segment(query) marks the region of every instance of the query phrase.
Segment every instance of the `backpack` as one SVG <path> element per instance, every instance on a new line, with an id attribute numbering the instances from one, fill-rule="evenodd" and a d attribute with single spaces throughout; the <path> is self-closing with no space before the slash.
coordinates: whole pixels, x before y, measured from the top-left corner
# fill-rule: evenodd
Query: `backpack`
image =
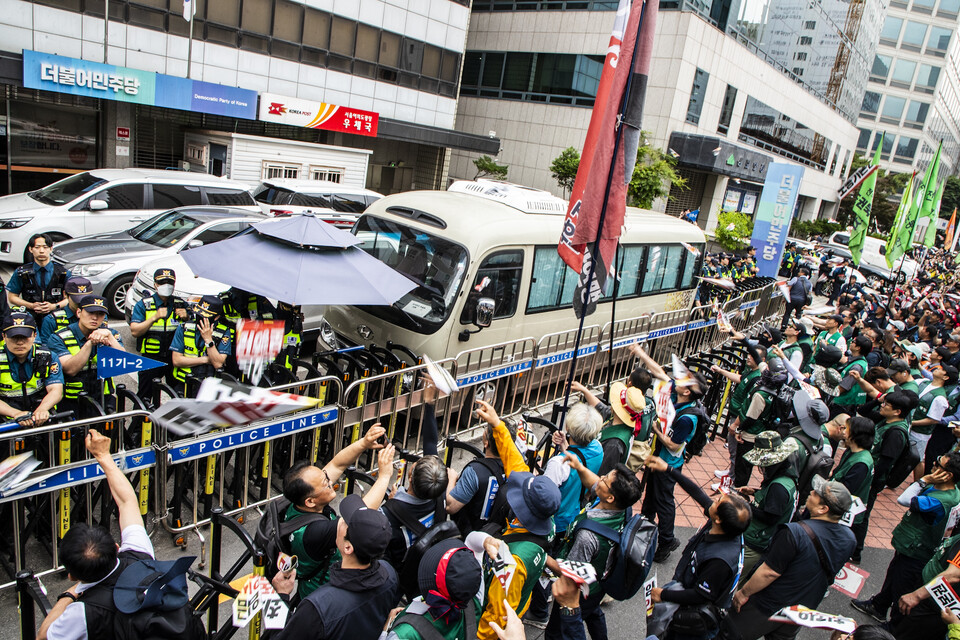
<path id="1" fill-rule="evenodd" d="M 686 407 L 675 414 L 674 422 L 683 415 L 695 415 L 697 418 L 695 430 L 692 437 L 685 447 L 683 453 L 684 461 L 688 461 L 694 456 L 699 456 L 709 441 L 709 433 L 715 432 L 715 425 L 701 401 L 697 400 L 693 405 Z"/>
<path id="2" fill-rule="evenodd" d="M 658 542 L 658 529 L 656 525 L 641 514 L 632 514 L 620 532 L 598 522 L 584 518 L 575 529 L 585 529 L 614 543 L 610 552 L 614 557 L 611 569 L 605 577 L 601 577 L 600 583 L 606 594 L 617 600 L 628 600 L 639 592 L 651 569 Z"/>
<path id="3" fill-rule="evenodd" d="M 456 522 L 463 537 L 475 530 L 481 530 L 492 535 L 499 534 L 507 518 L 509 506 L 506 500 L 506 492 L 500 490 L 505 488 L 506 482 L 503 472 L 497 469 L 495 465 L 489 459 L 480 457 L 467 462 L 467 466 L 474 463 L 481 465 L 489 471 L 492 477 L 496 479 L 498 487 L 487 518 L 478 518 L 479 524 L 475 525 L 473 514 L 469 513 L 466 506 L 451 517 Z M 487 491 L 488 487 L 480 486 L 477 491 Z"/>
<path id="4" fill-rule="evenodd" d="M 793 399 L 796 392 L 796 388 L 783 383 L 778 389 L 773 389 L 765 387 L 758 388 L 769 395 L 772 403 L 771 413 L 768 419 L 770 423 L 769 429 L 780 431 L 782 436 L 789 431 L 795 422 L 793 413 Z"/>
<path id="5" fill-rule="evenodd" d="M 441 496 L 437 498 L 437 505 L 433 525 L 428 528 L 404 508 L 403 504 L 393 499 L 384 502 L 384 508 L 412 533 L 417 536 L 417 540 L 408 548 L 401 563 L 397 570 L 401 592 L 411 601 L 421 594 L 419 584 L 419 567 L 422 557 L 429 548 L 444 540 L 460 537 L 460 531 L 456 524 L 448 519 L 440 522 L 441 516 L 445 516 L 444 498 Z"/>
<path id="6" fill-rule="evenodd" d="M 820 476 L 827 479 L 834 465 L 834 459 L 826 454 L 822 445 L 818 451 L 807 443 L 803 437 L 794 430 L 791 435 L 807 450 L 807 461 L 803 468 L 797 470 L 799 474 L 797 485 L 798 496 L 807 496 L 811 490 L 814 476 Z M 797 512 L 801 511 L 804 507 L 802 502 L 798 501 Z"/>
<path id="7" fill-rule="evenodd" d="M 415 614 L 407 612 L 398 620 L 396 624 L 408 624 L 417 632 L 422 640 L 444 640 L 444 636 L 431 624 L 423 614 Z M 465 635 L 463 640 L 476 640 L 478 627 L 476 605 L 472 599 L 464 609 L 462 613 L 465 622 L 464 627 Z"/>
<path id="8" fill-rule="evenodd" d="M 329 518 L 323 513 L 303 513 L 297 517 L 290 520 L 285 520 L 284 515 L 291 504 L 289 500 L 282 498 L 269 502 L 260 520 L 254 536 L 254 542 L 258 550 L 262 551 L 266 560 L 265 575 L 268 579 L 272 579 L 278 571 L 277 566 L 277 559 L 281 551 L 287 554 L 291 553 L 290 537 L 297 530 L 315 522 Z M 320 561 L 313 572 L 308 575 L 298 575 L 299 580 L 308 581 L 312 579 L 327 566 L 327 562 Z M 331 549 L 330 558 L 334 554 Z"/>
<path id="9" fill-rule="evenodd" d="M 886 486 L 892 489 L 896 489 L 909 477 L 920 462 L 922 458 L 910 445 L 909 437 L 905 437 L 906 442 L 899 456 L 892 466 L 886 480 Z"/>

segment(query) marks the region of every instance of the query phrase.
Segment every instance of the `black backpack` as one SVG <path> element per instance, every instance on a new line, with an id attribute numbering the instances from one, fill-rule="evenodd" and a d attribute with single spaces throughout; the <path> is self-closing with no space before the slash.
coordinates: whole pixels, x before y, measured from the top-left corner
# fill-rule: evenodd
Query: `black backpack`
<path id="1" fill-rule="evenodd" d="M 694 456 L 699 456 L 707 444 L 709 439 L 709 433 L 715 432 L 714 423 L 701 401 L 697 400 L 694 404 L 686 407 L 677 412 L 674 419 L 674 422 L 681 417 L 687 415 L 693 415 L 697 417 L 695 430 L 693 435 L 689 442 L 687 443 L 683 453 L 684 461 L 688 461 Z"/>
<path id="2" fill-rule="evenodd" d="M 410 601 L 420 595 L 418 575 L 420 562 L 424 554 L 429 548 L 442 541 L 460 536 L 460 531 L 455 523 L 445 519 L 446 514 L 443 495 L 437 499 L 433 526 L 427 528 L 417 518 L 407 511 L 404 504 L 393 499 L 387 500 L 383 508 L 418 538 L 407 550 L 400 565 L 397 569 L 401 591 Z"/>
<path id="3" fill-rule="evenodd" d="M 895 489 L 899 487 L 912 473 L 921 460 L 921 458 L 910 445 L 909 437 L 905 433 L 905 441 L 904 446 L 899 456 L 892 466 L 888 475 L 885 483 L 888 488 Z"/>
<path id="4" fill-rule="evenodd" d="M 291 553 L 290 537 L 296 530 L 318 521 L 329 519 L 328 515 L 324 513 L 303 513 L 290 520 L 284 520 L 285 514 L 291 503 L 285 498 L 281 497 L 268 503 L 254 535 L 254 542 L 257 548 L 262 551 L 266 560 L 265 574 L 268 579 L 272 579 L 278 571 L 277 566 L 277 560 L 281 551 L 287 554 Z M 327 568 L 328 562 L 321 561 L 310 575 L 298 575 L 298 579 L 302 581 L 308 581 L 312 579 L 321 571 Z M 333 549 L 328 556 L 333 557 Z"/>
<path id="5" fill-rule="evenodd" d="M 658 543 L 658 529 L 656 525 L 641 514 L 632 514 L 628 518 L 624 527 L 619 532 L 610 527 L 590 519 L 585 518 L 578 523 L 575 530 L 584 529 L 613 542 L 610 553 L 614 555 L 611 569 L 606 576 L 598 576 L 605 593 L 616 600 L 628 600 L 638 593 L 646 579 L 652 566 Z"/>
<path id="6" fill-rule="evenodd" d="M 796 428 L 791 435 L 807 451 L 807 459 L 803 469 L 797 469 L 798 473 L 797 488 L 799 496 L 807 496 L 811 490 L 814 476 L 820 476 L 828 479 L 834 464 L 834 459 L 826 454 L 822 442 L 819 450 L 815 450 L 812 445 L 808 444 L 802 431 L 798 434 Z M 804 508 L 803 500 L 798 500 L 797 513 Z"/>
<path id="7" fill-rule="evenodd" d="M 505 489 L 506 481 L 503 472 L 497 469 L 495 465 L 489 458 L 476 458 L 467 463 L 467 466 L 476 463 L 487 469 L 496 480 L 498 484 L 497 492 L 486 519 L 479 518 L 474 522 L 474 514 L 469 513 L 466 506 L 452 516 L 452 520 L 457 524 L 462 535 L 464 536 L 477 529 L 495 535 L 501 532 L 506 521 L 509 510 L 509 506 L 506 500 L 506 493 Z M 487 487 L 480 486 L 477 491 L 486 491 Z"/>
<path id="8" fill-rule="evenodd" d="M 401 624 L 408 624 L 416 630 L 422 640 L 444 640 L 444 636 L 426 618 L 423 614 L 404 613 L 403 617 L 398 619 L 394 626 Z M 475 603 L 472 599 L 463 610 L 465 635 L 463 640 L 476 640 L 478 625 Z"/>

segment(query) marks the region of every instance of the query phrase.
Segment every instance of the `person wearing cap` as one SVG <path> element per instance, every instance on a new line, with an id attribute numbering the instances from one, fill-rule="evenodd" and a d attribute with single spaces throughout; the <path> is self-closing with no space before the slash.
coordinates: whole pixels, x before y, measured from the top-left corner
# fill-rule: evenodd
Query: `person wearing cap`
<path id="1" fill-rule="evenodd" d="M 201 381 L 223 368 L 233 348 L 234 330 L 221 320 L 222 302 L 217 296 L 206 295 L 201 298 L 194 307 L 197 320 L 184 322 L 178 325 L 169 348 L 171 352 L 173 369 L 172 376 L 177 383 L 174 388 L 185 397 L 195 394 L 197 390 L 187 377 Z"/>
<path id="2" fill-rule="evenodd" d="M 51 260 L 53 244 L 52 237 L 47 234 L 34 234 L 28 242 L 27 248 L 32 257 L 32 261 L 27 262 L 15 270 L 6 286 L 7 301 L 10 307 L 24 307 L 32 314 L 39 324 L 47 314 L 67 306 L 64 294 L 64 288 L 68 275 L 65 268 Z"/>
<path id="3" fill-rule="evenodd" d="M 810 271 L 808 267 L 801 266 L 796 276 L 787 281 L 790 297 L 790 301 L 786 303 L 786 307 L 784 315 L 781 322 L 781 330 L 785 329 L 792 316 L 795 314 L 798 318 L 802 317 L 802 310 L 810 305 L 813 300 L 813 286 L 809 279 Z"/>
<path id="4" fill-rule="evenodd" d="M 686 446 L 694 436 L 698 425 L 697 403 L 706 391 L 707 382 L 699 373 L 691 372 L 686 380 L 676 381 L 666 374 L 663 368 L 646 353 L 641 346 L 633 344 L 630 351 L 638 357 L 652 376 L 671 385 L 671 398 L 676 412 L 673 422 L 668 431 L 662 431 L 659 420 L 652 420 L 652 428 L 656 441 L 652 454 L 664 459 L 671 468 L 680 469 L 684 462 L 684 454 Z M 676 479 L 668 473 L 649 476 L 641 512 L 652 521 L 656 518 L 659 533 L 658 548 L 654 558 L 658 562 L 664 562 L 681 544 L 675 536 L 674 529 L 676 506 L 674 495 Z"/>
<path id="5" fill-rule="evenodd" d="M 50 351 L 36 344 L 36 325 L 32 316 L 27 313 L 12 313 L 2 320 L 3 345 L 0 349 L 0 416 L 7 419 L 20 419 L 23 427 L 35 427 L 43 425 L 49 418 L 50 413 L 63 396 L 63 377 L 60 364 Z"/>
<path id="6" fill-rule="evenodd" d="M 746 455 L 752 449 L 759 434 L 766 430 L 774 416 L 776 408 L 776 398 L 781 387 L 786 383 L 788 375 L 780 358 L 769 360 L 757 383 L 751 390 L 739 414 L 734 433 L 737 443 L 733 469 L 733 486 L 746 486 L 750 480 L 753 468 Z"/>
<path id="7" fill-rule="evenodd" d="M 187 303 L 173 296 L 176 280 L 175 272 L 168 268 L 161 268 L 154 271 L 155 293 L 138 301 L 133 308 L 130 321 L 131 334 L 137 339 L 137 348 L 140 353 L 149 358 L 165 362 L 166 366 L 138 374 L 138 395 L 148 403 L 153 403 L 154 379 L 171 375 L 172 366 L 172 354 L 170 347 L 178 327 L 188 319 Z"/>
<path id="8" fill-rule="evenodd" d="M 856 274 L 851 274 L 847 282 L 838 288 L 835 288 L 834 295 L 838 305 L 843 306 L 851 303 L 859 299 L 866 299 L 872 296 L 865 291 L 859 283 Z"/>
<path id="9" fill-rule="evenodd" d="M 750 525 L 744 533 L 744 570 L 742 576 L 746 577 L 768 549 L 774 534 L 779 527 L 791 520 L 795 512 L 797 496 L 797 472 L 792 456 L 797 452 L 797 442 L 791 438 L 784 442 L 778 432 L 768 430 L 758 434 L 753 448 L 744 457 L 751 465 L 761 468 L 762 480 L 759 490 L 749 487 L 736 487 L 741 495 L 752 497 L 751 507 L 752 517 Z"/>
<path id="10" fill-rule="evenodd" d="M 494 439 L 503 461 L 507 483 L 505 488 L 507 501 L 511 510 L 511 516 L 498 539 L 483 532 L 471 532 L 464 543 L 476 553 L 486 551 L 490 558 L 496 557 L 501 541 L 506 544 L 516 563 L 515 574 L 505 587 L 495 575 L 495 568 L 491 560 L 484 558 L 484 575 L 486 588 L 484 612 L 480 621 L 477 636 L 478 640 L 492 640 L 498 636 L 489 623 L 503 624 L 506 618 L 505 608 L 512 608 L 521 617 L 526 613 L 534 586 L 539 580 L 545 566 L 550 546 L 549 540 L 555 533 L 553 518 L 560 506 L 561 496 L 559 488 L 546 476 L 535 476 L 529 472 L 524 458 L 510 437 L 509 431 L 489 403 L 477 400 L 477 415 L 494 429 Z"/>
<path id="11" fill-rule="evenodd" d="M 114 601 L 110 595 L 124 570 L 141 560 L 154 558 L 154 549 L 140 513 L 139 498 L 129 480 L 118 467 L 111 454 L 111 439 L 90 428 L 85 439 L 86 449 L 100 466 L 117 510 L 121 541 L 119 547 L 107 528 L 78 523 L 71 526 L 59 544 L 59 557 L 69 579 L 76 583 L 60 594 L 37 632 L 37 640 L 109 640 L 113 638 L 114 617 L 123 614 L 107 607 Z M 97 606 L 85 606 L 88 600 L 98 602 Z"/>
<path id="12" fill-rule="evenodd" d="M 841 326 L 843 323 L 843 317 L 839 314 L 834 314 L 827 317 L 823 323 L 824 330 L 819 333 L 816 337 L 814 355 L 818 352 L 823 345 L 828 344 L 836 347 L 842 352 L 847 351 L 847 343 L 841 331 Z"/>
<path id="13" fill-rule="evenodd" d="M 719 476 L 732 474 L 734 470 L 738 444 L 736 434 L 740 421 L 740 416 L 745 410 L 747 401 L 752 391 L 759 382 L 762 372 L 762 366 L 765 361 L 766 349 L 758 345 L 752 348 L 750 342 L 743 342 L 747 347 L 743 371 L 739 374 L 722 368 L 717 365 L 711 365 L 711 372 L 721 375 L 735 385 L 729 397 L 729 415 L 735 417 L 728 430 L 727 443 L 730 463 L 727 470 L 718 470 L 714 473 Z M 742 341 L 742 334 L 733 334 L 741 336 Z"/>
<path id="14" fill-rule="evenodd" d="M 84 392 L 98 402 L 103 401 L 105 410 L 110 413 L 115 405 L 113 394 L 115 386 L 112 378 L 100 380 L 97 375 L 98 358 L 97 353 L 100 346 L 123 350 L 123 345 L 119 332 L 106 326 L 107 309 L 104 298 L 88 294 L 79 300 L 77 312 L 77 320 L 50 336 L 48 347 L 58 358 L 63 371 L 65 383 L 63 405 L 58 408 L 75 411 L 77 418 L 82 417 L 78 400 L 80 393 Z"/>
<path id="15" fill-rule="evenodd" d="M 897 640 L 928 640 L 932 638 L 945 638 L 947 631 L 947 626 L 941 618 L 941 609 L 932 599 L 926 585 L 939 578 L 952 585 L 960 582 L 960 534 L 944 539 L 937 548 L 932 557 L 924 566 L 921 576 L 922 586 L 900 597 L 897 605 L 902 617 L 892 630 Z"/>
<path id="16" fill-rule="evenodd" d="M 740 633 L 743 640 L 756 640 L 761 637 L 774 638 L 794 638 L 800 627 L 769 621 L 770 616 L 781 608 L 797 604 L 816 609 L 840 570 L 851 554 L 855 545 L 854 534 L 840 520 L 852 505 L 852 497 L 844 485 L 815 476 L 813 488 L 806 499 L 805 507 L 811 518 L 790 523 L 778 530 L 763 561 L 748 580 L 734 593 L 733 608 L 728 620 Z"/>
<path id="17" fill-rule="evenodd" d="M 290 535 L 291 554 L 298 556 L 298 577 L 297 594 L 302 600 L 329 579 L 329 568 L 337 550 L 337 514 L 330 505 L 337 496 L 335 484 L 348 467 L 352 467 L 365 452 L 377 450 L 378 468 L 387 469 L 392 467 L 395 451 L 394 446 L 378 443 L 385 434 L 385 428 L 376 423 L 358 441 L 343 448 L 322 468 L 308 461 L 297 461 L 283 476 L 282 494 L 290 504 L 282 516 L 284 522 L 305 516 L 304 525 Z M 380 507 L 392 480 L 392 472 L 378 474 L 376 483 L 363 496 L 364 503 L 373 510 Z M 321 518 L 309 517 L 309 514 L 322 514 Z"/>
<path id="18" fill-rule="evenodd" d="M 927 449 L 935 428 L 946 413 L 949 405 L 947 383 L 950 378 L 956 384 L 956 368 L 949 372 L 942 366 L 936 365 L 931 368 L 932 380 L 924 380 L 920 382 L 918 395 L 920 404 L 912 419 L 910 435 L 911 444 L 920 458 L 920 463 L 914 473 L 915 481 L 931 470 L 935 460 L 948 449 L 952 442 L 948 442 L 946 447 L 939 446 L 928 457 Z"/>
<path id="19" fill-rule="evenodd" d="M 81 299 L 92 292 L 92 285 L 88 279 L 80 276 L 73 276 L 66 281 L 65 288 L 67 306 L 57 309 L 53 312 L 46 315 L 39 326 L 39 341 L 43 344 L 47 344 L 52 334 L 66 327 L 77 319 L 76 313 Z"/>
<path id="20" fill-rule="evenodd" d="M 421 559 L 418 574 L 418 582 L 422 594 L 405 607 L 393 620 L 385 640 L 428 640 L 436 635 L 451 640 L 469 638 L 475 635 L 483 605 L 477 597 L 483 583 L 482 568 L 473 552 L 456 539 L 450 539 L 438 543 L 426 551 Z"/>
<path id="21" fill-rule="evenodd" d="M 660 458 L 651 455 L 646 462 L 648 472 L 672 475 L 684 491 L 702 508 L 707 520 L 687 542 L 671 580 L 661 587 L 654 587 L 651 596 L 654 603 L 653 612 L 647 619 L 646 636 L 679 637 L 700 640 L 708 640 L 716 636 L 716 630 L 709 626 L 699 634 L 677 632 L 677 636 L 664 635 L 670 633 L 674 615 L 680 606 L 697 607 L 708 605 L 726 611 L 731 606 L 731 598 L 743 569 L 743 534 L 751 522 L 751 509 L 745 499 L 737 493 L 723 491 L 715 501 L 707 495 L 695 480 L 670 467 Z"/>
<path id="22" fill-rule="evenodd" d="M 952 332 L 945 338 L 944 346 L 948 349 L 949 355 L 947 358 L 947 363 L 955 367 L 960 368 L 960 333 Z"/>
<path id="23" fill-rule="evenodd" d="M 790 319 L 782 332 L 784 338 L 778 346 L 781 352 L 777 355 L 790 363 L 796 371 L 803 371 L 812 357 L 813 346 L 812 341 L 807 334 L 805 325 L 797 319 Z"/>
<path id="24" fill-rule="evenodd" d="M 374 640 L 379 638 L 385 622 L 400 596 L 398 576 L 392 566 L 381 558 L 387 548 L 390 538 L 390 524 L 382 512 L 367 505 L 358 494 L 350 494 L 340 502 L 340 517 L 336 522 L 336 546 L 342 560 L 330 567 L 330 581 L 318 588 L 300 602 L 290 616 L 285 626 L 276 636 L 277 640 L 340 640 L 347 638 L 358 640 Z M 294 591 L 297 568 L 290 572 L 279 572 L 273 579 L 274 588 L 283 597 L 289 597 Z"/>
<path id="25" fill-rule="evenodd" d="M 897 604 L 901 596 L 921 586 L 923 569 L 943 539 L 951 510 L 960 503 L 960 490 L 955 486 L 960 476 L 960 453 L 948 453 L 938 459 L 932 472 L 913 483 L 898 497 L 897 502 L 908 509 L 893 532 L 891 541 L 895 552 L 887 570 L 881 590 L 871 598 L 851 601 L 850 606 L 884 623 L 889 609 L 891 616 L 890 624 L 895 626 L 902 614 Z"/>
<path id="26" fill-rule="evenodd" d="M 829 409 L 822 400 L 812 398 L 805 389 L 801 388 L 793 394 L 793 411 L 799 426 L 790 429 L 789 434 L 785 439 L 786 443 L 794 442 L 797 451 L 790 457 L 795 469 L 799 492 L 803 495 L 809 487 L 805 486 L 810 480 L 804 473 L 807 469 L 807 464 L 811 456 L 825 451 L 825 439 L 823 427 L 830 419 Z"/>
<path id="27" fill-rule="evenodd" d="M 858 497 L 865 506 L 869 500 L 870 488 L 872 484 L 874 471 L 874 461 L 869 449 L 873 446 L 876 430 L 875 424 L 865 417 L 855 416 L 847 420 L 843 428 L 842 436 L 846 447 L 837 465 L 832 471 L 830 479 L 845 485 L 853 497 Z M 863 512 L 854 517 L 854 524 L 863 523 L 865 516 Z M 855 551 L 851 559 L 855 563 L 860 563 L 860 555 Z"/>
<path id="28" fill-rule="evenodd" d="M 910 368 L 910 374 L 915 380 L 922 378 L 922 362 L 924 353 L 922 348 L 918 345 L 905 340 L 901 340 L 896 343 L 899 348 L 902 358 L 907 362 Z"/>
<path id="29" fill-rule="evenodd" d="M 866 335 L 858 335 L 849 342 L 850 355 L 842 359 L 841 380 L 839 384 L 839 393 L 832 401 L 834 412 L 855 413 L 857 407 L 865 403 L 867 399 L 867 394 L 860 385 L 858 381 L 867 371 L 869 367 L 866 360 L 866 356 L 872 349 L 872 342 Z M 855 371 L 857 376 L 852 375 Z"/>

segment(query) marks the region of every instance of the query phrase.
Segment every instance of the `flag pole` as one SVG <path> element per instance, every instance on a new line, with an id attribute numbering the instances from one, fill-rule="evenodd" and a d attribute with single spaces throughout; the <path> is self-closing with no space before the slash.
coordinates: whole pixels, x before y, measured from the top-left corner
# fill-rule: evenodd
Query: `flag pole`
<path id="1" fill-rule="evenodd" d="M 103 59 L 103 63 L 107 65 L 108 42 L 109 20 L 109 0 L 104 0 L 104 10 L 105 14 L 104 19 L 104 38 Z"/>
<path id="2" fill-rule="evenodd" d="M 187 69 L 186 74 L 187 79 L 191 79 L 192 52 L 193 36 L 194 17 L 196 6 L 192 3 L 197 0 L 190 0 L 189 36 L 188 43 Z"/>
<path id="3" fill-rule="evenodd" d="M 611 189 L 615 171 L 614 170 L 626 123 L 621 119 L 615 138 L 603 200 L 598 221 L 597 234 L 592 244 L 589 273 L 584 293 L 589 296 L 595 278 L 596 268 Z M 585 322 L 586 312 L 581 314 L 575 339 L 569 372 L 566 383 L 562 408 L 560 413 L 558 426 L 562 432 L 568 407 L 572 384 L 575 377 L 577 360 Z M 621 102 L 621 114 L 625 109 L 629 99 L 633 78 L 632 72 L 628 76 Z M 652 0 L 643 0 L 637 27 L 636 39 L 639 43 L 639 35 L 642 30 L 647 8 L 647 2 Z M 634 45 L 629 68 L 632 69 L 638 50 Z"/>
<path id="4" fill-rule="evenodd" d="M 619 292 L 620 276 L 625 258 L 625 251 L 621 255 L 621 259 L 614 277 L 614 289 L 611 304 L 611 321 L 610 342 L 608 351 L 607 366 L 606 397 L 609 397 L 609 393 L 612 385 L 613 367 L 613 355 L 615 331 L 616 302 Z"/>

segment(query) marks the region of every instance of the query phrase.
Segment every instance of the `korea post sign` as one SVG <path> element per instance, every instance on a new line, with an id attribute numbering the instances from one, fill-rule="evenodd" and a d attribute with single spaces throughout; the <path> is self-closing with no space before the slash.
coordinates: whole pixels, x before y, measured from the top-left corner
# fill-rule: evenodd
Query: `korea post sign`
<path id="1" fill-rule="evenodd" d="M 379 113 L 325 103 L 267 93 L 262 93 L 260 99 L 259 119 L 263 121 L 331 131 L 336 131 L 374 137 L 377 136 Z"/>
<path id="2" fill-rule="evenodd" d="M 754 219 L 754 225 L 751 244 L 757 251 L 758 275 L 762 277 L 776 277 L 778 273 L 783 249 L 790 225 L 805 167 L 783 163 L 771 163 L 768 168 L 764 185 Z"/>

